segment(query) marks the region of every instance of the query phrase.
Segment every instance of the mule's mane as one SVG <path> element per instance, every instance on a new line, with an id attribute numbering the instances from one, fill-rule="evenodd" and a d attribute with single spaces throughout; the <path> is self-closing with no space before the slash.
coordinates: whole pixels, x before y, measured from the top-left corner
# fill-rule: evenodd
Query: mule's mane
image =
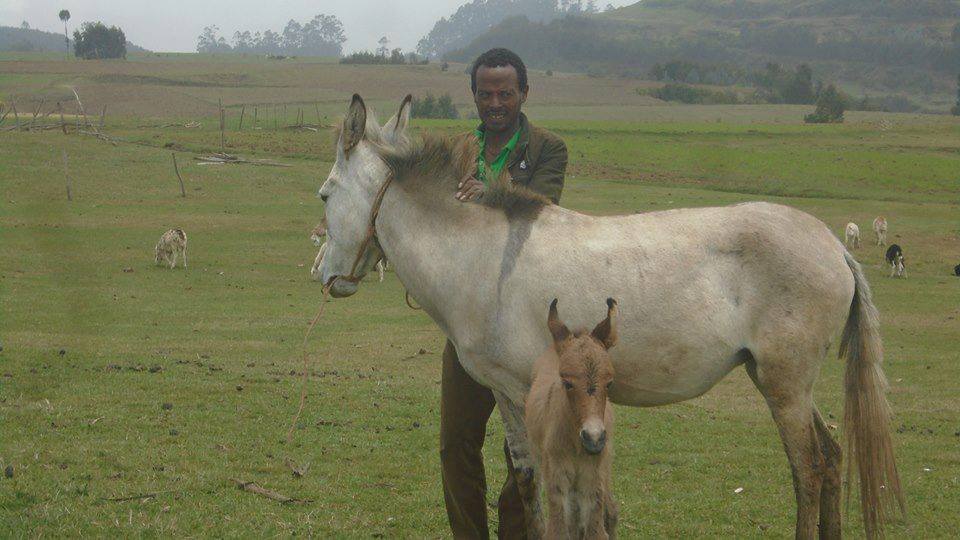
<path id="1" fill-rule="evenodd" d="M 461 179 L 475 170 L 478 152 L 476 141 L 472 136 L 460 136 L 449 138 L 427 135 L 420 138 L 408 139 L 395 146 L 379 145 L 378 154 L 393 174 L 395 181 L 425 195 L 448 194 L 452 198 Z M 488 186 L 479 202 L 485 206 L 504 211 L 510 219 L 518 218 L 532 220 L 536 218 L 542 208 L 552 204 L 547 198 L 510 181 L 506 169 L 503 175 Z"/>

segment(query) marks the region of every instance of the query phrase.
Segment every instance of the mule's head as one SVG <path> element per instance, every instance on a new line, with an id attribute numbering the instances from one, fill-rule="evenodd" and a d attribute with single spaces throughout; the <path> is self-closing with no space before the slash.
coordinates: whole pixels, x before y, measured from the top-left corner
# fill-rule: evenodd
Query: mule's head
<path id="1" fill-rule="evenodd" d="M 549 307 L 548 326 L 552 335 L 559 360 L 558 366 L 562 384 L 576 420 L 581 444 L 587 453 L 598 454 L 603 450 L 607 440 L 604 418 L 608 406 L 607 395 L 614 379 L 614 371 L 608 350 L 616 344 L 617 338 L 616 324 L 617 304 L 613 299 L 607 299 L 607 316 L 590 332 L 571 332 L 559 318 L 556 298 Z"/>
<path id="2" fill-rule="evenodd" d="M 345 297 L 356 293 L 358 283 L 341 279 L 349 276 L 355 260 L 360 257 L 353 277 L 362 279 L 383 255 L 375 242 L 364 243 L 368 236 L 371 214 L 377 194 L 389 174 L 388 168 L 379 157 L 377 148 L 396 144 L 404 139 L 410 115 L 411 95 L 404 98 L 397 114 L 381 127 L 365 105 L 360 96 L 355 94 L 342 125 L 337 142 L 336 159 L 328 177 L 319 190 L 319 195 L 325 204 L 327 248 L 319 271 L 323 284 L 331 284 L 331 294 L 335 297 Z"/>

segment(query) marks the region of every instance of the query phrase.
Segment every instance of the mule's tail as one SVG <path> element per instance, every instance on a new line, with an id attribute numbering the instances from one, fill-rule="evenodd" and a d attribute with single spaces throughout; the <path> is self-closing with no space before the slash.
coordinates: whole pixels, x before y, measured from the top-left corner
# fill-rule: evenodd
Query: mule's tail
<path id="1" fill-rule="evenodd" d="M 839 349 L 840 358 L 846 358 L 844 420 L 844 442 L 846 449 L 848 489 L 852 488 L 854 474 L 859 477 L 859 487 L 863 519 L 867 537 L 873 538 L 882 533 L 882 523 L 895 503 L 905 514 L 905 503 L 896 466 L 890 430 L 890 410 L 885 394 L 888 385 L 882 369 L 883 350 L 879 329 L 878 313 L 872 302 L 871 291 L 860 266 L 849 252 L 845 252 L 845 258 L 855 280 L 855 290 L 847 322 L 843 332 Z"/>

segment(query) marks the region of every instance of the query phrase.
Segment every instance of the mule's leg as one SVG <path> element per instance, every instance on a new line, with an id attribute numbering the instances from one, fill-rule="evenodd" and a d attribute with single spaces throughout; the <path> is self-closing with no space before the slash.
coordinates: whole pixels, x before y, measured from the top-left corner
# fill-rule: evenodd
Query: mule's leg
<path id="1" fill-rule="evenodd" d="M 814 408 L 814 422 L 821 455 L 823 460 L 822 481 L 820 500 L 819 533 L 820 538 L 825 540 L 841 539 L 841 521 L 842 451 L 840 446 L 831 435 L 818 410 Z"/>
<path id="2" fill-rule="evenodd" d="M 524 411 L 522 405 L 517 405 L 503 394 L 494 391 L 496 402 L 504 423 L 505 435 L 513 466 L 512 474 L 514 475 L 524 507 L 527 535 L 529 540 L 537 540 L 544 536 L 543 514 L 540 501 L 536 467 L 529 448 L 524 420 Z"/>
<path id="3" fill-rule="evenodd" d="M 767 402 L 781 437 L 791 468 L 797 505 L 796 540 L 813 540 L 817 535 L 817 529 L 822 478 L 820 471 L 823 465 L 813 419 L 814 409 L 812 398 L 812 380 L 806 380 L 808 373 L 796 374 L 797 365 L 783 362 L 779 358 L 766 366 L 755 361 L 746 363 L 747 371 Z"/>

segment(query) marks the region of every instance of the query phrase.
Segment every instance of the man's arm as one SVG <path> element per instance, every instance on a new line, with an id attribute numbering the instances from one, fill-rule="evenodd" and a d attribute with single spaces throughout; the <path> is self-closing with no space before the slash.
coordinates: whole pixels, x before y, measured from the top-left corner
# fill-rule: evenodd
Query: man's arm
<path id="1" fill-rule="evenodd" d="M 564 178 L 567 165 L 568 155 L 565 143 L 560 138 L 552 138 L 544 142 L 538 166 L 533 172 L 527 184 L 528 188 L 547 197 L 556 204 L 559 204 L 560 197 L 564 186 Z"/>

